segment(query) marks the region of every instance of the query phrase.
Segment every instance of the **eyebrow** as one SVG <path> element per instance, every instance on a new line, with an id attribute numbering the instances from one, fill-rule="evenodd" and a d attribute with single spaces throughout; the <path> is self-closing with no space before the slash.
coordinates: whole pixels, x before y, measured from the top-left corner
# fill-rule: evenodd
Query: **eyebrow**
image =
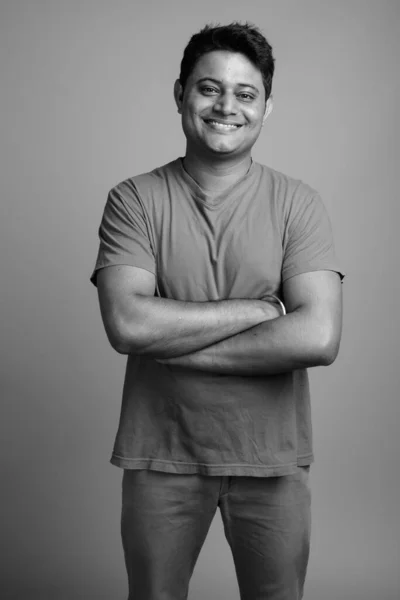
<path id="1" fill-rule="evenodd" d="M 210 81 L 216 84 L 221 85 L 222 85 L 223 81 L 210 77 L 203 77 L 197 81 L 197 84 L 208 81 Z M 259 89 L 255 86 L 251 84 L 247 83 L 237 83 L 238 86 L 251 88 L 254 90 L 258 93 L 259 93 Z"/>

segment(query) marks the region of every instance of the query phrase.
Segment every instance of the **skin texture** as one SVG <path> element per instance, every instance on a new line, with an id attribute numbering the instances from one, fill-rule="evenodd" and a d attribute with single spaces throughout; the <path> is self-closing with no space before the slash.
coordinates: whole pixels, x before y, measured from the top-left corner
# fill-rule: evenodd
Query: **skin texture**
<path id="1" fill-rule="evenodd" d="M 198 303 L 182 302 L 154 297 L 154 275 L 133 266 L 105 267 L 98 273 L 98 293 L 104 325 L 112 346 L 122 354 L 145 354 L 171 366 L 211 371 L 222 374 L 261 375 L 279 373 L 305 367 L 331 364 L 338 354 L 342 323 L 342 292 L 339 274 L 329 271 L 318 271 L 294 276 L 282 285 L 287 316 L 278 316 L 276 308 L 260 301 L 240 299 Z M 178 80 L 175 84 L 174 93 L 187 143 L 184 167 L 203 189 L 219 192 L 232 185 L 246 173 L 251 163 L 251 150 L 272 107 L 271 98 L 266 99 L 261 74 L 245 56 L 234 52 L 210 52 L 199 59 L 183 90 Z M 233 130 L 219 127 L 210 121 L 241 125 Z"/>

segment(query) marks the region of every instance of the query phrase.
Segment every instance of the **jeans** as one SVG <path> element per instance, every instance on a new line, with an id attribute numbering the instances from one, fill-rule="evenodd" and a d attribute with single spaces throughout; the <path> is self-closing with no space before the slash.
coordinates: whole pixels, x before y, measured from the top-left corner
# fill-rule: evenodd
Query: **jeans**
<path id="1" fill-rule="evenodd" d="M 173 474 L 147 470 L 124 470 L 121 529 L 129 586 L 129 600 L 187 600 L 190 581 L 196 562 L 217 508 L 221 511 L 225 534 L 233 556 L 241 600 L 298 600 L 302 598 L 309 554 L 310 538 L 310 510 L 309 467 L 299 467 L 294 475 L 277 477 L 213 476 Z"/>

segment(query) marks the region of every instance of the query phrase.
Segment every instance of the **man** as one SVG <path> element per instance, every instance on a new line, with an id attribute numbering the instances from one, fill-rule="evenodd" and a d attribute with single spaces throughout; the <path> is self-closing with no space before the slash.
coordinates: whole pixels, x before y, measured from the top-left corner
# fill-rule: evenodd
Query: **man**
<path id="1" fill-rule="evenodd" d="M 272 108 L 271 87 L 274 65 L 271 46 L 256 27 L 235 23 L 222 27 L 207 27 L 192 37 L 185 50 L 174 92 L 187 143 L 185 156 L 151 172 L 128 179 L 110 190 L 100 229 L 100 249 L 92 281 L 97 285 L 104 327 L 113 349 L 128 356 L 120 422 L 111 463 L 123 468 L 122 536 L 128 575 L 130 600 L 178 600 L 187 598 L 190 577 L 218 506 L 221 511 L 227 540 L 232 550 L 242 600 L 294 600 L 302 598 L 309 551 L 310 515 L 309 466 L 313 460 L 307 367 L 332 364 L 338 352 L 341 332 L 341 273 L 335 256 L 329 220 L 319 195 L 308 186 L 251 160 L 251 151 Z"/>

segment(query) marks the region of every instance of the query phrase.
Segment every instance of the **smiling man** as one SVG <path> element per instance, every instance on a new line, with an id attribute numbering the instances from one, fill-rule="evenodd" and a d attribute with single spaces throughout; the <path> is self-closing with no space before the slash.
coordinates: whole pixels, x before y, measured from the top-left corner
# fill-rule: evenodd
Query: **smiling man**
<path id="1" fill-rule="evenodd" d="M 218 507 L 221 511 L 226 537 L 232 551 L 242 600 L 297 600 L 302 598 L 309 553 L 310 529 L 309 467 L 313 460 L 309 389 L 307 368 L 331 364 L 338 354 L 341 332 L 341 272 L 335 255 L 329 218 L 318 194 L 309 186 L 252 160 L 251 151 L 272 108 L 271 88 L 274 66 L 271 46 L 256 27 L 236 23 L 221 27 L 207 27 L 192 37 L 185 50 L 174 94 L 187 142 L 185 155 L 151 172 L 129 178 L 110 190 L 99 232 L 101 245 L 91 281 L 97 285 L 103 324 L 113 349 L 128 356 L 120 421 L 111 462 L 123 469 L 122 537 L 129 582 L 129 600 L 179 600 L 187 598 L 189 582 L 200 551 Z"/>
<path id="2" fill-rule="evenodd" d="M 247 172 L 251 149 L 259 135 L 263 123 L 272 108 L 271 96 L 267 98 L 261 73 L 245 55 L 222 50 L 205 54 L 196 64 L 185 84 L 185 94 L 183 88 L 182 81 L 178 80 L 175 85 L 175 98 L 182 116 L 182 126 L 187 139 L 187 157 L 193 160 L 198 155 L 203 155 L 205 150 L 223 153 L 232 161 L 241 157 L 244 161 L 242 167 Z M 237 173 L 236 177 L 242 175 Z"/>

